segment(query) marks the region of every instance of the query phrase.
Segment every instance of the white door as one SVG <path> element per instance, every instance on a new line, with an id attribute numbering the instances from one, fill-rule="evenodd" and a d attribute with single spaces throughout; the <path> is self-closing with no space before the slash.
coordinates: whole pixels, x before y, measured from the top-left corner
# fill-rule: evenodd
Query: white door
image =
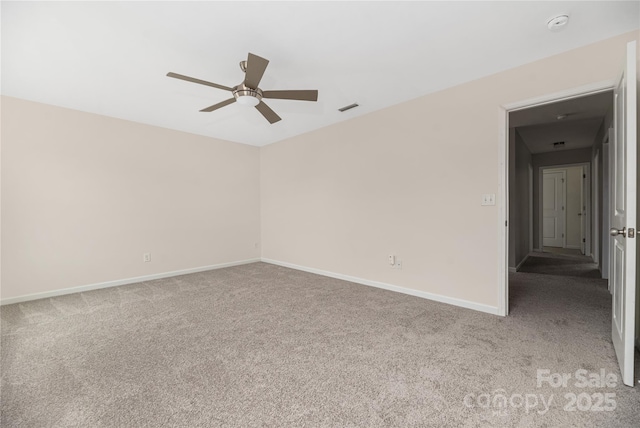
<path id="1" fill-rule="evenodd" d="M 551 172 L 543 171 L 543 186 L 542 190 L 543 208 L 543 246 L 558 247 L 564 247 L 565 221 L 565 211 L 564 203 L 565 197 L 564 192 L 566 177 L 566 171 L 561 171 Z"/>
<path id="2" fill-rule="evenodd" d="M 624 385 L 633 386 L 634 374 L 635 289 L 636 285 L 636 178 L 636 143 L 636 42 L 632 42 L 627 45 L 626 65 L 614 91 L 614 135 L 612 159 L 612 188 L 611 237 L 612 264 L 610 268 L 610 277 L 613 303 L 612 328 L 612 339 L 620 367 Z"/>

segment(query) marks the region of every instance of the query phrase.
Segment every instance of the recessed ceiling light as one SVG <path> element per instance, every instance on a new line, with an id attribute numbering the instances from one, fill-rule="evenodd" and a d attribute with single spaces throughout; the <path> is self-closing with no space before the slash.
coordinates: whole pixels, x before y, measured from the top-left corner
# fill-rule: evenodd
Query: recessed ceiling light
<path id="1" fill-rule="evenodd" d="M 569 16 L 567 15 L 558 15 L 558 16 L 551 18 L 547 23 L 548 28 L 553 31 L 558 30 L 565 26 L 568 22 L 569 20 Z"/>

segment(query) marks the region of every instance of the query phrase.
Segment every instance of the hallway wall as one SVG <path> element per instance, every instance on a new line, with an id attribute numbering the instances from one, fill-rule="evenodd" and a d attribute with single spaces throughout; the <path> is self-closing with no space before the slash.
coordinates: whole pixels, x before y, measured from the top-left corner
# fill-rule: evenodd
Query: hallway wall
<path id="1" fill-rule="evenodd" d="M 516 129 L 510 129 L 509 144 L 510 161 L 509 170 L 509 261 L 509 267 L 515 269 L 525 258 L 529 252 L 530 244 L 529 227 L 530 217 L 529 185 L 530 187 L 529 169 L 532 164 L 532 155 Z"/>

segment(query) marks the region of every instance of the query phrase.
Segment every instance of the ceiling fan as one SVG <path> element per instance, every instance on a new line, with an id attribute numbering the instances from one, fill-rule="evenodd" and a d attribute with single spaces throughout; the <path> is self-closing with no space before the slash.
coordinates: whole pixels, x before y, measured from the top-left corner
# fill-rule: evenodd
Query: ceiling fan
<path id="1" fill-rule="evenodd" d="M 317 101 L 318 90 L 263 90 L 258 87 L 269 61 L 249 52 L 247 61 L 240 61 L 240 67 L 245 74 L 245 78 L 243 82 L 236 86 L 230 87 L 171 72 L 168 73 L 167 76 L 232 92 L 233 97 L 226 100 L 200 110 L 202 112 L 211 112 L 220 108 L 231 104 L 237 101 L 240 104 L 253 106 L 272 124 L 282 119 L 269 107 L 262 100 L 263 98 L 268 99 L 279 99 L 313 101 Z"/>

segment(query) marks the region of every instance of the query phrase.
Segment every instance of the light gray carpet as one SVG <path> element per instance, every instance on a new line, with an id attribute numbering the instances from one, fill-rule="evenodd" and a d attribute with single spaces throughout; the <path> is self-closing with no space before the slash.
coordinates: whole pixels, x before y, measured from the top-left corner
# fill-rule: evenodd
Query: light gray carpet
<path id="1" fill-rule="evenodd" d="M 619 384 L 614 388 L 536 387 L 536 368 L 568 373 L 581 369 L 619 374 L 610 338 L 609 296 L 600 280 L 519 273 L 511 275 L 512 316 L 502 318 L 435 302 L 262 263 L 247 265 L 2 307 L 1 427 L 232 427 L 236 426 L 379 427 L 403 426 L 633 427 L 640 421 L 640 392 Z M 522 407 L 506 407 L 507 414 L 496 413 L 497 408 L 478 407 L 477 397 L 500 390 L 510 397 L 515 394 L 555 395 L 549 411 L 542 415 Z M 564 411 L 565 393 L 615 393 L 615 411 Z M 477 407 L 465 407 L 464 398 L 475 393 L 468 401 Z"/>

